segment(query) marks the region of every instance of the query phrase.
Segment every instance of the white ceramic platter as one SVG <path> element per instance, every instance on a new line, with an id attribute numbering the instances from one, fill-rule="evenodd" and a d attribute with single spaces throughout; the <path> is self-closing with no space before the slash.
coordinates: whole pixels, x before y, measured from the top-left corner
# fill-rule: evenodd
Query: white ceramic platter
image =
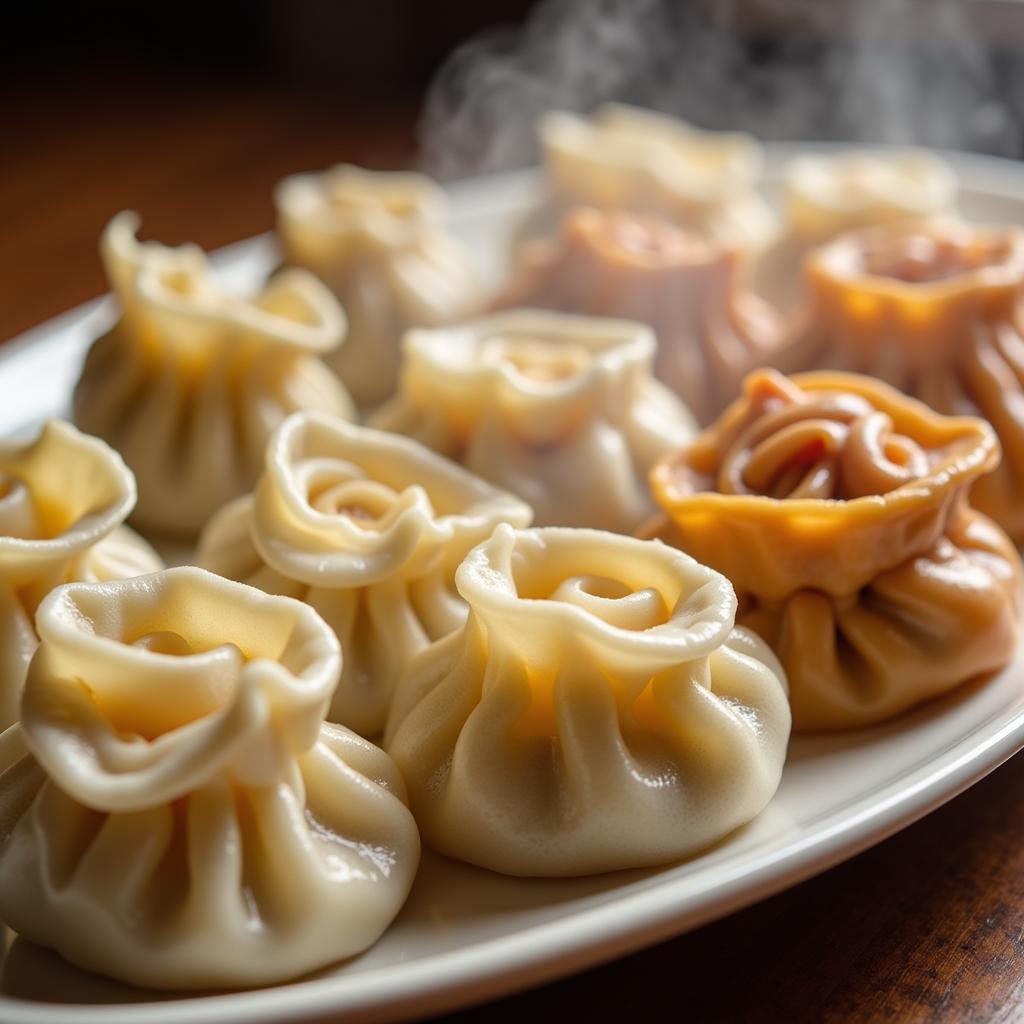
<path id="1" fill-rule="evenodd" d="M 394 1020 L 476 1002 L 590 966 L 710 921 L 818 873 L 911 823 L 972 784 L 1024 746 L 1024 652 L 1005 672 L 883 727 L 840 736 L 794 739 L 779 793 L 759 819 L 699 857 L 669 868 L 575 880 L 514 880 L 427 855 L 407 906 L 380 942 L 363 956 L 287 986 L 245 993 L 183 998 L 154 996 L 75 970 L 55 955 L 9 937 L 0 980 L 0 1020 L 11 1023 L 196 1024 L 209 1021 Z M 0 435 L 26 431 L 44 417 L 64 414 L 84 349 L 110 317 L 110 307 L 98 301 L 54 320 L 0 349 Z M 536 182 L 527 174 L 468 181 L 453 190 L 453 229 L 474 249 L 485 272 L 495 278 L 501 273 L 508 234 L 533 197 Z M 987 158 L 952 156 L 966 186 L 964 210 L 971 219 L 1024 223 L 1024 170 L 1018 164 Z M 275 262 L 271 241 L 262 237 L 221 252 L 218 265 L 241 284 L 254 284 Z M 776 146 L 769 155 L 772 177 L 791 149 Z"/>

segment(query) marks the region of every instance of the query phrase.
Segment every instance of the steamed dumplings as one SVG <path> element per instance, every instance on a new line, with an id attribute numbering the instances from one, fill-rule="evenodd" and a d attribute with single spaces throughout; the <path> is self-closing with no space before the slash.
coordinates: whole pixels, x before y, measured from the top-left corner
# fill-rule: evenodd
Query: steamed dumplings
<path id="1" fill-rule="evenodd" d="M 804 367 L 831 367 L 869 373 L 918 398 L 942 414 L 976 414 L 990 421 L 1001 443 L 1002 459 L 993 471 L 980 477 L 971 490 L 971 503 L 997 521 L 1018 544 L 1024 541 L 1024 420 L 1018 410 L 1024 396 L 1024 231 L 1014 228 L 981 228 L 950 223 L 902 224 L 844 236 L 817 251 L 807 260 L 806 277 L 810 300 L 806 319 L 788 358 Z"/>
<path id="2" fill-rule="evenodd" d="M 666 546 L 590 530 L 553 529 L 520 531 L 504 526 L 470 554 L 457 573 L 457 586 L 472 610 L 465 627 L 417 658 L 401 681 L 389 722 L 386 747 L 402 770 L 425 842 L 451 856 L 513 875 L 573 875 L 668 862 L 699 850 L 755 816 L 768 803 L 780 779 L 791 724 L 784 676 L 767 646 L 745 630 L 732 629 L 737 600 L 727 579 Z"/>
<path id="3" fill-rule="evenodd" d="M 332 699 L 329 717 L 371 737 L 382 732 L 396 679 L 414 654 L 463 625 L 468 609 L 454 589 L 454 573 L 465 554 L 502 522 L 528 526 L 532 511 L 523 503 L 410 440 L 312 414 L 296 414 L 279 429 L 268 449 L 266 467 L 253 495 L 230 504 L 214 518 L 202 535 L 197 558 L 200 564 L 230 578 L 306 601 L 323 616 L 339 637 L 344 655 L 341 679 Z"/>
<path id="4" fill-rule="evenodd" d="M 33 623 L 36 606 L 54 586 L 73 580 L 110 580 L 155 571 L 163 566 L 157 554 L 140 538 L 122 524 L 134 506 L 136 494 L 134 478 L 118 455 L 103 442 L 83 435 L 68 423 L 51 420 L 31 442 L 0 442 L 0 729 L 16 721 L 19 697 L 27 668 L 38 641 Z"/>
<path id="5" fill-rule="evenodd" d="M 776 358 L 784 340 L 779 320 L 770 306 L 747 290 L 741 281 L 742 255 L 736 247 L 706 240 L 653 218 L 586 207 L 570 210 L 555 241 L 539 241 L 525 248 L 513 279 L 494 304 L 499 308 L 531 306 L 592 315 L 620 317 L 648 324 L 657 334 L 655 373 L 679 395 L 701 423 L 707 423 L 737 396 L 745 373 Z"/>
<path id="6" fill-rule="evenodd" d="M 140 496 L 134 520 L 145 529 L 179 537 L 194 535 L 217 508 L 253 485 L 260 469 L 264 447 L 272 430 L 292 411 L 310 408 L 349 418 L 355 413 L 347 392 L 317 356 L 339 345 L 345 333 L 345 315 L 326 288 L 305 271 L 285 271 L 274 277 L 259 295 L 248 301 L 224 290 L 214 278 L 200 249 L 192 245 L 174 249 L 135 240 L 136 216 L 125 212 L 110 221 L 100 246 L 108 275 L 121 307 L 121 320 L 90 349 L 74 397 L 75 423 L 116 447 L 137 477 Z"/>
<path id="7" fill-rule="evenodd" d="M 756 253 L 772 240 L 777 229 L 773 212 L 756 189 L 764 166 L 761 146 L 754 137 L 744 133 L 706 132 L 670 116 L 620 104 L 605 104 L 590 117 L 556 111 L 543 116 L 540 127 L 544 167 L 551 194 L 548 205 L 536 214 L 523 233 L 528 237 L 547 233 L 569 207 L 583 205 L 655 215 L 709 239 Z"/>
<path id="8" fill-rule="evenodd" d="M 286 980 L 365 949 L 379 937 L 406 899 L 420 856 L 417 828 L 403 801 L 403 782 L 386 754 L 345 729 L 321 722 L 341 667 L 337 639 L 317 615 L 303 604 L 220 579 L 199 569 L 183 567 L 125 582 L 62 586 L 42 602 L 37 619 L 41 641 L 25 686 L 21 725 L 6 733 L 0 746 L 0 917 L 26 939 L 53 948 L 78 965 L 139 985 L 167 988 L 261 985 Z"/>
<path id="9" fill-rule="evenodd" d="M 442 190 L 422 174 L 373 172 L 344 164 L 321 174 L 298 175 L 284 180 L 277 190 L 278 224 L 286 264 L 311 269 L 344 304 L 349 323 L 347 342 L 328 359 L 364 411 L 377 406 L 394 394 L 399 368 L 401 335 L 412 326 L 437 326 L 466 316 L 478 310 L 482 297 L 471 257 L 444 231 L 445 198 Z"/>
<path id="10" fill-rule="evenodd" d="M 666 516 L 650 531 L 730 577 L 741 601 L 738 621 L 763 637 L 777 653 L 788 674 L 795 730 L 837 730 L 877 723 L 1007 663 L 1017 642 L 1021 563 L 1010 539 L 991 521 L 967 504 L 967 490 L 999 461 L 999 445 L 990 427 L 978 418 L 942 416 L 875 380 L 850 374 L 805 374 L 789 380 L 769 370 L 748 377 L 744 395 L 692 444 L 655 467 L 650 482 Z"/>
<path id="11" fill-rule="evenodd" d="M 373 426 L 409 435 L 528 502 L 539 525 L 587 526 L 631 533 L 654 509 L 643 477 L 656 460 L 693 435 L 693 420 L 677 398 L 650 374 L 656 349 L 651 330 L 632 322 L 523 310 L 489 316 L 448 329 L 409 331 L 404 340 L 405 359 L 399 394 L 372 419 Z"/>

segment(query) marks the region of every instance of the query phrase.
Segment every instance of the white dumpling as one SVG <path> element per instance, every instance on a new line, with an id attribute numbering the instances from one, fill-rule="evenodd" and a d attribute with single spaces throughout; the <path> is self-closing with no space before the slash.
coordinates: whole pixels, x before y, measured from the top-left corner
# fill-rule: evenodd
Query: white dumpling
<path id="1" fill-rule="evenodd" d="M 32 620 L 38 604 L 53 587 L 74 580 L 99 581 L 150 573 L 162 567 L 162 561 L 147 543 L 122 524 L 134 506 L 136 495 L 135 481 L 119 455 L 103 442 L 84 435 L 69 424 L 53 420 L 30 442 L 0 442 L 0 729 L 16 721 L 19 697 L 27 668 L 38 641 Z"/>
<path id="2" fill-rule="evenodd" d="M 846 150 L 834 153 L 804 153 L 790 160 L 783 171 L 783 229 L 775 245 L 764 256 L 757 270 L 757 288 L 786 314 L 795 311 L 804 295 L 803 262 L 809 251 L 843 233 L 900 220 L 955 216 L 959 188 L 956 173 L 944 158 L 926 149 Z"/>
<path id="3" fill-rule="evenodd" d="M 945 159 L 931 151 L 910 149 L 890 151 L 843 151 L 835 154 L 809 153 L 798 156 L 789 162 L 784 173 L 784 203 L 787 231 L 809 241 L 824 241 L 844 231 L 875 225 L 898 219 L 923 217 L 952 212 L 957 200 L 958 184 L 955 172 Z"/>
<path id="4" fill-rule="evenodd" d="M 454 588 L 454 573 L 466 554 L 501 522 L 526 527 L 532 518 L 530 507 L 411 440 L 314 414 L 295 414 L 279 429 L 268 448 L 266 466 L 254 493 L 229 504 L 208 525 L 200 539 L 197 562 L 221 575 L 306 601 L 320 613 L 337 634 L 345 657 L 328 717 L 370 737 L 382 733 L 396 680 L 414 654 L 463 625 L 468 609 Z"/>
<path id="5" fill-rule="evenodd" d="M 652 514 L 653 509 L 645 474 L 660 457 L 684 445 L 695 433 L 694 421 L 679 399 L 652 376 L 656 341 L 649 327 L 627 321 L 532 310 L 517 310 L 493 315 L 446 329 L 409 331 L 404 340 L 404 362 L 399 394 L 370 420 L 373 425 L 411 436 L 499 486 L 520 496 L 534 509 L 537 525 L 586 526 L 630 533 Z"/>
<path id="6" fill-rule="evenodd" d="M 419 860 L 419 839 L 399 774 L 385 753 L 341 727 L 321 723 L 340 669 L 340 648 L 332 632 L 309 607 L 188 567 L 123 582 L 67 585 L 51 593 L 38 612 L 41 647 L 33 660 L 22 701 L 22 721 L 0 738 L 0 917 L 21 936 L 57 951 L 76 964 L 137 985 L 173 989 L 261 985 L 282 981 L 360 952 L 376 941 L 404 903 Z"/>
<path id="7" fill-rule="evenodd" d="M 345 317 L 333 295 L 307 271 L 291 270 L 276 274 L 259 294 L 249 300 L 228 291 L 215 279 L 201 250 L 191 244 L 172 249 L 153 242 L 139 243 L 135 236 L 138 218 L 124 212 L 111 221 L 104 233 L 100 251 L 121 311 L 120 319 L 90 350 L 75 392 L 74 413 L 78 426 L 105 439 L 120 451 L 139 482 L 139 500 L 134 521 L 144 528 L 169 535 L 192 536 L 219 506 L 252 486 L 261 466 L 264 448 L 271 431 L 292 412 L 309 407 L 351 419 L 355 411 L 347 392 L 318 356 L 336 347 L 344 337 Z"/>
<path id="8" fill-rule="evenodd" d="M 412 663 L 395 696 L 385 744 L 403 773 L 425 843 L 448 855 L 505 873 L 544 876 L 576 875 L 669 862 L 700 850 L 759 814 L 779 785 L 791 727 L 784 673 L 769 647 L 747 630 L 733 628 L 737 600 L 726 578 L 663 544 L 588 530 L 545 529 L 521 531 L 499 526 L 492 538 L 472 551 L 458 571 L 457 586 L 472 610 L 465 629 L 436 644 Z"/>
<path id="9" fill-rule="evenodd" d="M 757 188 L 763 169 L 763 152 L 756 138 L 743 132 L 706 132 L 671 116 L 620 104 L 605 104 L 590 117 L 559 111 L 547 113 L 539 124 L 545 173 L 550 193 L 548 206 L 533 217 L 522 233 L 528 237 L 546 233 L 570 207 L 585 205 L 655 215 L 710 239 L 756 253 L 770 242 L 776 231 L 776 218 Z"/>
<path id="10" fill-rule="evenodd" d="M 447 206 L 443 191 L 422 174 L 370 171 L 344 164 L 322 173 L 298 175 L 284 180 L 277 188 L 278 228 L 286 264 L 313 271 L 344 304 L 349 324 L 347 341 L 328 359 L 363 410 L 379 405 L 394 393 L 399 368 L 401 335 L 410 327 L 441 325 L 474 313 L 482 303 L 481 287 L 470 256 L 442 227 Z"/>

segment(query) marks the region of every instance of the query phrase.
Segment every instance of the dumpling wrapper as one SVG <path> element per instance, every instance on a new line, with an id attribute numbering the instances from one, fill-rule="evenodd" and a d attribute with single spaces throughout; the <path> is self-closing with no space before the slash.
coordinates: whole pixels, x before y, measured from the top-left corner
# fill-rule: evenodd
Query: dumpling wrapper
<path id="1" fill-rule="evenodd" d="M 519 496 L 534 509 L 537 525 L 587 526 L 631 533 L 653 510 L 644 475 L 657 459 L 692 437 L 696 425 L 679 399 L 651 375 L 656 343 L 650 328 L 631 322 L 521 309 L 488 316 L 450 328 L 409 331 L 404 340 L 404 362 L 399 394 L 370 420 L 372 426 L 410 436 L 498 486 Z"/>
<path id="2" fill-rule="evenodd" d="M 116 583 L 64 585 L 42 602 L 37 620 L 41 641 L 25 686 L 21 724 L 0 737 L 0 917 L 24 938 L 57 951 L 76 964 L 137 985 L 165 989 L 253 986 L 280 982 L 364 950 L 380 936 L 406 899 L 419 859 L 418 830 L 405 804 L 402 779 L 384 752 L 323 718 L 340 668 L 340 648 L 332 632 L 309 607 L 189 567 Z"/>
<path id="3" fill-rule="evenodd" d="M 971 489 L 971 503 L 998 522 L 1018 544 L 1024 541 L 1024 309 L 1024 231 L 1010 227 L 978 227 L 950 222 L 906 223 L 845 235 L 813 253 L 806 265 L 809 307 L 784 359 L 799 368 L 837 368 L 876 376 L 946 415 L 977 415 L 990 422 L 1002 446 L 1002 459 L 993 471 L 980 477 Z"/>
<path id="4" fill-rule="evenodd" d="M 735 594 L 725 578 L 664 545 L 596 531 L 553 528 L 518 532 L 504 525 L 465 559 L 456 582 L 472 611 L 464 628 L 421 654 L 401 681 L 388 725 L 386 746 L 403 772 L 425 843 L 444 853 L 504 873 L 529 876 L 579 875 L 669 862 L 697 852 L 760 813 L 779 785 L 791 725 L 784 674 L 767 646 L 746 630 L 734 629 Z"/>
<path id="5" fill-rule="evenodd" d="M 275 191 L 279 232 L 286 264 L 311 270 L 343 303 L 349 322 L 346 342 L 327 359 L 364 412 L 378 406 L 394 394 L 399 372 L 401 335 L 410 327 L 434 327 L 477 313 L 482 303 L 481 285 L 470 255 L 445 230 L 446 197 L 430 178 L 416 173 L 376 172 L 341 164 L 323 173 L 298 175 L 285 179 Z"/>
<path id="6" fill-rule="evenodd" d="M 527 527 L 532 515 L 528 505 L 409 439 L 309 413 L 293 415 L 277 432 L 268 448 L 266 467 L 253 495 L 237 499 L 214 517 L 200 538 L 197 563 L 228 577 L 305 601 L 320 613 L 338 636 L 345 656 L 340 679 L 327 717 L 372 738 L 383 731 L 396 681 L 414 654 L 463 625 L 468 608 L 455 590 L 454 573 L 467 552 L 504 522 Z"/>
<path id="7" fill-rule="evenodd" d="M 307 271 L 289 270 L 276 274 L 258 295 L 247 299 L 227 291 L 214 277 L 202 251 L 192 244 L 174 248 L 136 240 L 137 216 L 122 212 L 109 223 L 101 241 L 101 254 L 121 311 L 120 319 L 89 351 L 74 396 L 74 422 L 118 448 L 137 478 L 140 496 L 133 521 L 146 530 L 174 537 L 193 537 L 217 507 L 252 487 L 261 467 L 264 447 L 273 429 L 293 411 L 309 408 L 352 419 L 355 408 L 342 385 L 318 357 L 341 344 L 347 326 L 344 313 L 328 290 Z"/>
<path id="8" fill-rule="evenodd" d="M 119 455 L 103 442 L 82 434 L 67 422 L 49 421 L 36 438 L 28 442 L 0 442 L 0 728 L 5 728 L 17 720 L 19 698 L 29 663 L 38 641 L 32 618 L 40 602 L 54 586 L 75 580 L 104 581 L 153 572 L 163 567 L 160 558 L 144 540 L 122 525 L 136 502 L 135 480 Z"/>
<path id="9" fill-rule="evenodd" d="M 878 723 L 1007 663 L 1017 643 L 1021 566 L 1014 545 L 995 523 L 969 506 L 966 495 L 974 482 L 997 465 L 1000 447 L 989 425 L 973 417 L 944 417 L 872 378 L 840 373 L 803 374 L 789 379 L 769 370 L 750 375 L 741 398 L 690 445 L 652 470 L 651 485 L 665 516 L 645 529 L 729 576 L 741 601 L 738 621 L 769 641 L 787 671 L 795 731 L 840 730 Z"/>

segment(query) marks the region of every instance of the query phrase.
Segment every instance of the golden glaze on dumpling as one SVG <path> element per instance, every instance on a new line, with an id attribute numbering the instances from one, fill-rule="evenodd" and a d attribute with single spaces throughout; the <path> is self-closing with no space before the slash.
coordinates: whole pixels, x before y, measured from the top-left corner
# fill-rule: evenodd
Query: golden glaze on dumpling
<path id="1" fill-rule="evenodd" d="M 979 419 L 943 417 L 874 380 L 850 374 L 805 374 L 789 380 L 771 370 L 749 376 L 741 399 L 688 447 L 663 461 L 651 473 L 652 489 L 666 515 L 647 529 L 724 573 L 735 585 L 740 601 L 739 622 L 755 630 L 773 646 L 788 672 L 795 729 L 846 729 L 882 720 L 1007 662 L 1016 642 L 1020 563 L 1009 537 L 966 502 L 970 485 L 999 462 L 999 445 L 991 429 Z"/>
<path id="2" fill-rule="evenodd" d="M 805 321 L 785 359 L 788 366 L 837 368 L 875 375 L 947 415 L 977 415 L 989 420 L 1001 442 L 1003 457 L 995 471 L 979 479 L 972 491 L 971 502 L 999 522 L 1017 542 L 1024 540 L 1024 394 L 1024 231 L 1014 228 L 993 229 L 937 223 L 895 226 L 843 237 L 813 254 L 807 265 L 809 304 Z"/>

